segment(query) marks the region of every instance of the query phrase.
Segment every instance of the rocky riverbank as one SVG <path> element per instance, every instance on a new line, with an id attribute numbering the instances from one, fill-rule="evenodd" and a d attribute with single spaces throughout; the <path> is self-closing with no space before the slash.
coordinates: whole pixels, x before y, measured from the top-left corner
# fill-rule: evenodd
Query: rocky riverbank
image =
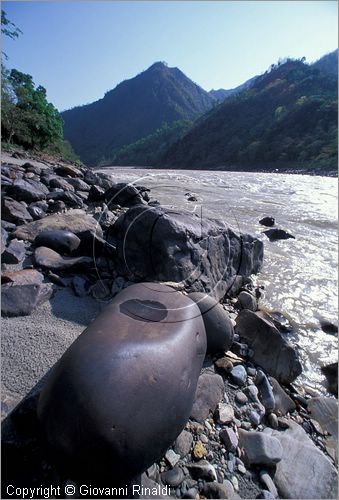
<path id="1" fill-rule="evenodd" d="M 165 454 L 143 473 L 138 483 L 144 486 L 141 497 L 215 498 L 337 498 L 337 419 L 337 400 L 330 397 L 321 397 L 310 388 L 301 394 L 293 384 L 301 369 L 297 350 L 288 340 L 288 324 L 282 316 L 260 312 L 260 288 L 253 285 L 250 275 L 259 271 L 262 260 L 262 243 L 248 235 L 236 235 L 219 221 L 201 220 L 191 215 L 162 208 L 145 186 L 116 185 L 110 175 L 65 163 L 7 156 L 2 159 L 2 305 L 5 365 L 12 373 L 5 373 L 5 389 L 3 393 L 3 499 L 12 496 L 7 487 L 61 487 L 55 497 L 65 497 L 66 485 L 74 489 L 74 498 L 95 497 L 98 492 L 85 492 L 86 481 L 57 466 L 46 445 L 36 415 L 36 406 L 44 380 L 40 378 L 105 305 L 123 289 L 135 282 L 151 280 L 166 283 L 184 293 L 205 292 L 221 303 L 212 309 L 209 326 L 205 321 L 206 330 L 233 330 L 228 350 L 207 354 L 198 382 L 195 400 L 186 427 Z M 39 372 L 39 350 L 48 356 Z M 99 497 L 112 497 L 112 492 L 100 492 Z M 52 321 L 54 331 L 50 338 L 48 326 Z M 22 382 L 14 388 L 13 375 Z M 28 397 L 23 396 L 36 384 Z M 30 352 L 30 339 L 35 348 Z M 40 498 L 36 490 L 32 497 Z M 130 485 L 128 496 L 134 491 Z"/>

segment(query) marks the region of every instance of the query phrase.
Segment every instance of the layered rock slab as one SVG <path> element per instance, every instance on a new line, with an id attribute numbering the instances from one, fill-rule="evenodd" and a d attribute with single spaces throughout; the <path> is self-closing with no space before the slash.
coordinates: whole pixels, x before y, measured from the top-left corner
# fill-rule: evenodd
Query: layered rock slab
<path id="1" fill-rule="evenodd" d="M 259 271 L 263 261 L 263 242 L 247 234 L 237 234 L 222 221 L 199 217 L 189 212 L 180 211 L 159 207 L 147 207 L 138 205 L 131 208 L 117 220 L 116 227 L 119 231 L 118 264 L 121 274 L 130 275 L 136 280 L 149 280 L 183 282 L 192 291 L 207 292 L 219 300 L 227 291 L 231 287 L 236 275 L 248 276 Z"/>

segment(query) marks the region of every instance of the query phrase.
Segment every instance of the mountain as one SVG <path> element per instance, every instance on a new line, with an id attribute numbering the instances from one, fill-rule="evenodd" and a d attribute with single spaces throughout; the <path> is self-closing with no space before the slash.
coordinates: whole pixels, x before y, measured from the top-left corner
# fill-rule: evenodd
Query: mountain
<path id="1" fill-rule="evenodd" d="M 256 169 L 268 166 L 296 165 L 337 168 L 337 76 L 322 69 L 324 61 L 309 66 L 302 60 L 289 59 L 271 67 L 266 73 L 258 77 L 250 88 L 232 97 L 228 98 L 197 121 L 184 137 L 172 145 L 157 164 L 162 166 L 186 168 L 237 168 Z"/>
<path id="2" fill-rule="evenodd" d="M 319 70 L 323 72 L 334 76 L 338 76 L 338 49 L 336 49 L 336 50 L 322 57 L 312 65 L 313 67 L 314 68 Z"/>
<path id="3" fill-rule="evenodd" d="M 111 157 L 115 149 L 134 142 L 154 132 L 164 124 L 180 120 L 192 120 L 210 109 L 215 103 L 215 99 L 187 77 L 177 68 L 170 68 L 165 63 L 157 62 L 145 71 L 131 79 L 123 81 L 101 99 L 90 104 L 68 110 L 62 113 L 64 124 L 64 136 L 71 144 L 75 152 L 80 156 L 81 160 L 89 165 L 96 165 L 101 161 Z"/>
<path id="4" fill-rule="evenodd" d="M 244 90 L 246 90 L 250 88 L 254 84 L 258 77 L 259 76 L 254 76 L 240 85 L 232 89 L 220 89 L 216 90 L 212 89 L 209 93 L 210 95 L 220 102 L 224 101 L 225 99 L 238 94 Z"/>

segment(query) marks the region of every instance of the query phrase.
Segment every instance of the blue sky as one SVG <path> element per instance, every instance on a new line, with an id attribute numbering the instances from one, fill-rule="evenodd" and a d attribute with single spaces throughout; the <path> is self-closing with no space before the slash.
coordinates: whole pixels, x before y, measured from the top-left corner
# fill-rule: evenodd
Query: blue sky
<path id="1" fill-rule="evenodd" d="M 177 66 L 190 78 L 205 89 L 233 88 L 251 77 L 264 71 L 281 57 L 305 57 L 310 62 L 337 48 L 337 33 L 338 10 L 336 1 L 205 1 L 137 1 L 19 2 L 15 1 L 1 2 L 9 18 L 24 32 L 16 41 L 3 37 L 3 49 L 9 57 L 6 65 L 32 75 L 35 82 L 46 87 L 49 100 L 60 110 L 97 100 L 121 81 L 134 76 L 147 68 L 155 61 L 165 61 L 171 66 Z"/>

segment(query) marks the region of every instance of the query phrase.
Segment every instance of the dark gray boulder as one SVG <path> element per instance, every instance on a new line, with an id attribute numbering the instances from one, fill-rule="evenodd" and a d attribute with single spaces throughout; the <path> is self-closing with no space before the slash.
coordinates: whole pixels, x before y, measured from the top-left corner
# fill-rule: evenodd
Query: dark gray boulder
<path id="1" fill-rule="evenodd" d="M 119 183 L 114 185 L 107 190 L 105 194 L 105 200 L 108 206 L 118 204 L 125 207 L 129 207 L 137 205 L 146 203 L 143 198 L 138 189 L 134 185 L 126 183 Z"/>
<path id="2" fill-rule="evenodd" d="M 126 480 L 142 472 L 163 456 L 184 427 L 189 417 L 198 378 L 206 351 L 206 337 L 203 322 L 197 307 L 189 298 L 169 287 L 155 283 L 141 283 L 129 287 L 122 291 L 74 342 L 55 366 L 42 390 L 38 405 L 38 417 L 48 442 L 61 459 L 93 477 L 97 474 L 114 479 Z"/>
<path id="3" fill-rule="evenodd" d="M 80 239 L 75 234 L 70 231 L 58 229 L 53 230 L 47 230 L 43 231 L 36 236 L 34 243 L 37 247 L 42 246 L 50 248 L 56 251 L 56 252 L 70 254 L 79 247 L 80 243 Z"/>
<path id="4" fill-rule="evenodd" d="M 74 192 L 74 187 L 65 179 L 61 177 L 57 176 L 54 177 L 50 179 L 49 186 L 51 188 L 60 188 L 65 191 L 69 191 Z"/>
<path id="5" fill-rule="evenodd" d="M 78 191 L 78 190 L 82 191 L 87 192 L 90 190 L 90 186 L 84 180 L 77 178 L 68 178 L 67 181 L 70 184 L 74 187 L 74 189 Z"/>
<path id="6" fill-rule="evenodd" d="M 19 202 L 8 197 L 2 197 L 1 214 L 1 218 L 6 221 L 16 224 L 24 224 L 33 220 L 32 217 L 23 204 Z"/>
<path id="7" fill-rule="evenodd" d="M 40 283 L 38 284 L 17 285 L 7 284 L 1 286 L 1 312 L 3 316 L 8 316 L 10 317 L 30 315 L 39 305 L 48 300 L 52 296 L 53 290 L 53 285 Z"/>
<path id="8" fill-rule="evenodd" d="M 27 209 L 30 214 L 34 220 L 38 220 L 46 216 L 46 211 L 45 211 L 41 208 L 40 207 L 35 205 L 36 204 L 30 204 Z"/>
<path id="9" fill-rule="evenodd" d="M 28 203 L 45 199 L 47 194 L 48 194 L 48 190 L 45 185 L 40 182 L 29 179 L 24 180 L 20 179 L 14 181 L 12 185 L 8 191 L 9 196 L 13 197 L 18 201 L 24 201 Z"/>
<path id="10" fill-rule="evenodd" d="M 137 280 L 149 280 L 183 282 L 190 291 L 197 291 L 206 292 L 219 300 L 227 291 L 231 287 L 236 275 L 248 276 L 259 271 L 263 261 L 263 242 L 247 234 L 238 235 L 221 221 L 206 218 L 202 219 L 190 213 L 159 207 L 147 207 L 139 205 L 130 209 L 116 221 L 119 232 L 118 263 L 120 274 L 130 275 Z"/>
<path id="11" fill-rule="evenodd" d="M 229 350 L 230 347 L 233 341 L 234 332 L 232 323 L 227 313 L 224 309 L 221 304 L 217 302 L 214 298 L 200 292 L 189 293 L 189 298 L 195 302 L 198 306 L 204 322 L 207 338 L 207 353 L 213 354 Z"/>
<path id="12" fill-rule="evenodd" d="M 270 229 L 262 232 L 268 237 L 271 242 L 274 241 L 288 239 L 295 239 L 295 236 L 292 235 L 284 230 L 280 229 Z"/>
<path id="13" fill-rule="evenodd" d="M 289 342 L 278 330 L 273 324 L 250 310 L 245 309 L 240 311 L 236 319 L 236 331 L 241 337 L 245 339 L 249 346 L 253 351 L 252 360 L 264 369 L 270 375 L 276 378 L 279 382 L 288 384 L 294 381 L 301 373 L 302 369 L 297 350 Z"/>
<path id="14" fill-rule="evenodd" d="M 105 190 L 101 187 L 96 185 L 92 185 L 90 188 L 88 196 L 88 201 L 93 202 L 99 201 L 104 199 L 105 195 Z"/>
<path id="15" fill-rule="evenodd" d="M 274 226 L 275 222 L 275 219 L 273 217 L 267 216 L 258 221 L 260 224 L 266 226 L 266 227 L 270 227 Z"/>

